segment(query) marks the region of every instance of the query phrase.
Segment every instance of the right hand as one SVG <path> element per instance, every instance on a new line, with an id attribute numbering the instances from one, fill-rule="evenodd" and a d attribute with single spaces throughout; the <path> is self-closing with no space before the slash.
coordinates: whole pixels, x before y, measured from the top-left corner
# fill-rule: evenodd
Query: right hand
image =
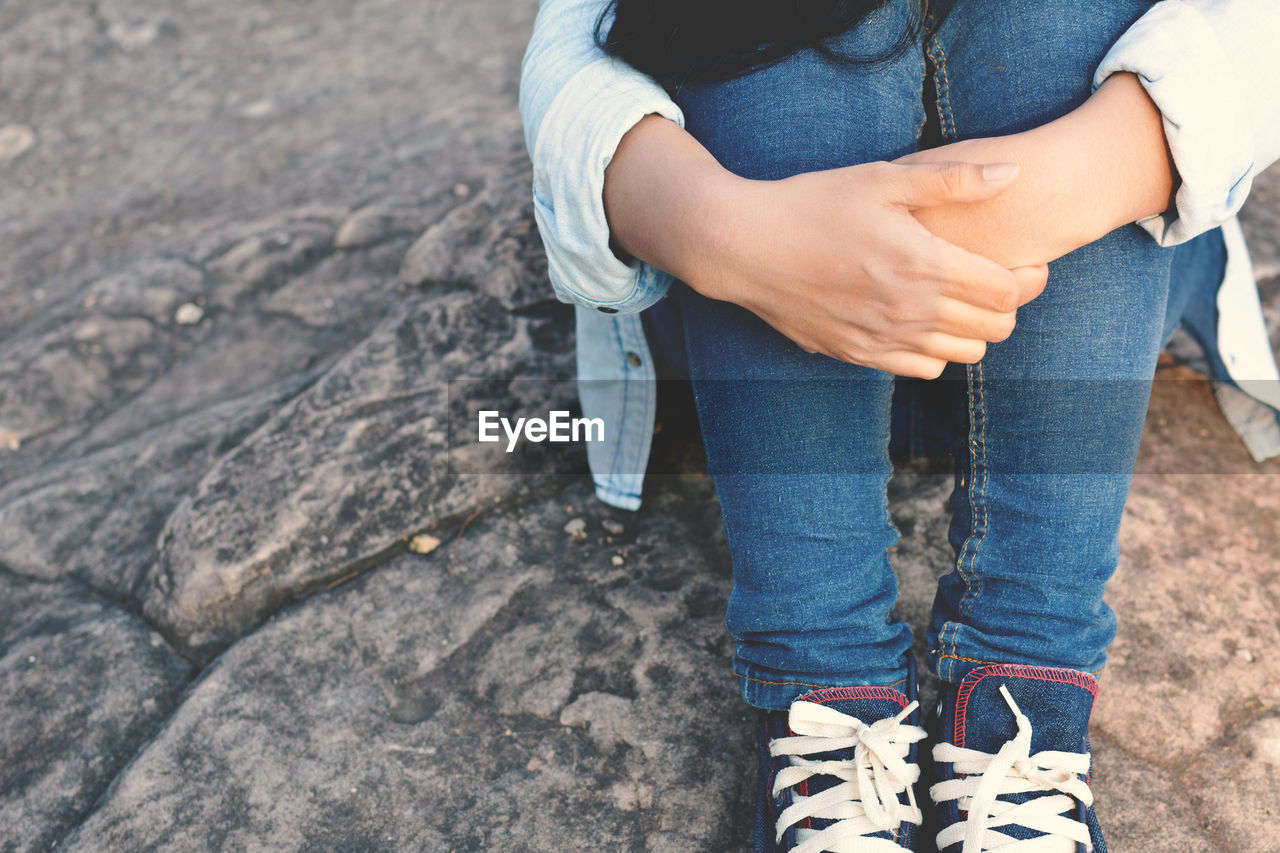
<path id="1" fill-rule="evenodd" d="M 734 189 L 719 196 L 725 204 L 719 236 L 683 276 L 690 286 L 708 297 L 730 301 L 748 309 L 807 351 L 905 376 L 936 378 L 948 362 L 975 363 L 983 357 L 988 343 L 1005 340 L 1014 330 L 1017 308 L 1038 296 L 1047 284 L 1047 266 L 1007 269 L 934 236 L 912 216 L 913 209 L 985 200 L 1007 189 L 1017 177 L 1017 167 L 1009 164 L 979 165 L 956 162 L 911 164 L 877 162 L 768 181 L 734 180 Z"/>

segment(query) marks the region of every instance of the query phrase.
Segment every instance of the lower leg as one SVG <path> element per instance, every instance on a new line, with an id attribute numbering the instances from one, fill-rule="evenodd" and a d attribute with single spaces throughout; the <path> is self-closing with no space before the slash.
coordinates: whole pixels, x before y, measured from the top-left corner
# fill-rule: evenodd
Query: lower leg
<path id="1" fill-rule="evenodd" d="M 898 591 L 887 555 L 897 536 L 888 514 L 886 488 L 891 471 L 887 446 L 893 379 L 889 375 L 803 352 L 746 311 L 703 298 L 679 285 L 674 297 L 684 326 L 692 382 L 709 463 L 721 504 L 735 577 L 726 623 L 737 644 L 734 665 L 746 701 L 766 709 L 786 709 L 794 698 L 817 687 L 861 684 L 902 685 L 911 638 L 908 627 L 889 619 Z"/>

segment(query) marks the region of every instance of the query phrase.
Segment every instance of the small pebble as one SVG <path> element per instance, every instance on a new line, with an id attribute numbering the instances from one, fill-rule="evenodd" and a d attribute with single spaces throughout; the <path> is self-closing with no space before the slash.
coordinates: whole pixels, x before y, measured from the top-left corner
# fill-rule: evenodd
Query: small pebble
<path id="1" fill-rule="evenodd" d="M 108 35 L 125 53 L 134 52 L 151 44 L 163 36 L 173 36 L 178 34 L 178 29 L 172 22 L 166 19 L 154 20 L 130 26 L 117 23 L 110 26 L 108 30 Z"/>
<path id="2" fill-rule="evenodd" d="M 460 197 L 467 197 L 471 192 L 470 187 L 464 183 L 458 183 L 453 188 L 454 195 Z"/>
<path id="3" fill-rule="evenodd" d="M 174 316 L 174 320 L 177 324 L 189 326 L 199 324 L 204 317 L 204 309 L 197 304 L 188 302 L 180 306 L 176 311 Z"/>
<path id="4" fill-rule="evenodd" d="M 409 543 L 409 549 L 415 553 L 423 555 L 431 553 L 435 550 L 442 544 L 440 538 L 426 534 L 420 534 L 413 537 Z"/>
<path id="5" fill-rule="evenodd" d="M 31 127 L 13 124 L 0 127 L 0 161 L 15 159 L 23 154 L 35 144 L 35 134 Z"/>
<path id="6" fill-rule="evenodd" d="M 396 222 L 393 216 L 387 211 L 372 207 L 358 210 L 351 214 L 339 229 L 334 239 L 334 247 L 340 249 L 352 249 L 374 245 L 387 239 L 394 234 Z"/>
<path id="7" fill-rule="evenodd" d="M 247 118 L 263 118 L 272 115 L 276 110 L 276 103 L 270 98 L 263 98 L 243 106 L 240 111 L 241 116 Z"/>
<path id="8" fill-rule="evenodd" d="M 623 535 L 625 528 L 621 523 L 613 519 L 606 519 L 602 521 L 602 526 L 605 531 L 612 535 Z"/>
<path id="9" fill-rule="evenodd" d="M 625 562 L 623 557 L 619 555 L 615 555 L 611 558 L 611 562 L 613 566 L 622 566 Z"/>
<path id="10" fill-rule="evenodd" d="M 1253 663 L 1255 659 L 1254 654 L 1248 649 L 1241 648 L 1236 653 L 1237 657 L 1247 663 Z"/>
<path id="11" fill-rule="evenodd" d="M 564 532 L 576 539 L 582 539 L 586 538 L 587 522 L 582 518 L 575 518 L 568 522 L 563 528 Z"/>

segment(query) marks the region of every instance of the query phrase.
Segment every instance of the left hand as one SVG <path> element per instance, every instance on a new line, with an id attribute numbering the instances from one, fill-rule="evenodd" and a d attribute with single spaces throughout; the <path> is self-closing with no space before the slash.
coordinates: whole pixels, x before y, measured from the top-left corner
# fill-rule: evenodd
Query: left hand
<path id="1" fill-rule="evenodd" d="M 1134 74 L 1113 74 L 1084 104 L 1059 119 L 1024 132 L 1001 137 L 977 138 L 907 155 L 898 162 L 915 163 L 957 161 L 974 163 L 1011 162 L 1021 166 L 1020 179 L 1007 192 L 976 203 L 935 206 L 915 211 L 916 218 L 936 235 L 1011 268 L 1044 264 L 1094 241 L 1121 226 L 1169 209 L 1176 179 L 1164 134 L 1162 117 Z"/>

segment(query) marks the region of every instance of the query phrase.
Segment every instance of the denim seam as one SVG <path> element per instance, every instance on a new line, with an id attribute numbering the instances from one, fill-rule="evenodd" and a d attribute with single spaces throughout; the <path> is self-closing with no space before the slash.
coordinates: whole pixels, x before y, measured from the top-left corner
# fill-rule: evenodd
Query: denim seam
<path id="1" fill-rule="evenodd" d="M 953 136 L 952 129 L 953 118 L 949 99 L 949 78 L 946 65 L 946 56 L 939 40 L 937 31 L 930 32 L 928 56 L 934 67 L 935 108 L 939 118 L 939 129 L 945 141 Z M 939 644 L 941 649 L 945 651 L 948 645 L 946 635 L 947 626 L 951 628 L 951 637 L 950 648 L 953 653 L 960 622 L 956 621 L 944 627 Z M 968 580 L 965 575 L 963 559 L 968 542 L 967 538 L 954 567 L 968 587 Z M 970 535 L 972 535 L 972 499 L 970 499 Z M 970 392 L 969 401 L 972 421 L 972 396 Z M 943 674 L 939 666 L 939 676 L 945 678 L 951 673 Z M 970 472 L 970 493 L 972 494 L 972 472 Z M 968 444 L 972 445 L 972 433 Z M 936 28 L 936 18 L 933 23 Z"/>
<path id="2" fill-rule="evenodd" d="M 993 665 L 999 662 L 994 661 L 988 661 L 965 657 L 948 653 L 940 653 L 939 659 L 945 659 L 954 660 L 967 663 L 972 663 L 982 665 Z"/>
<path id="3" fill-rule="evenodd" d="M 819 688 L 829 687 L 834 685 L 827 685 L 795 681 L 787 681 L 779 682 L 766 680 L 757 678 L 739 673 L 734 673 L 738 678 L 750 682 L 771 686 L 797 686 Z"/>
<path id="4" fill-rule="evenodd" d="M 964 582 L 965 589 L 957 607 L 956 620 L 951 622 L 951 639 L 949 652 L 945 629 L 940 643 L 941 651 L 940 661 L 951 661 L 946 675 L 937 673 L 945 678 L 955 673 L 955 661 L 961 660 L 956 651 L 961 625 L 973 610 L 973 603 L 982 589 L 977 577 L 977 557 L 989 524 L 986 499 L 987 477 L 987 404 L 983 384 L 982 361 L 965 369 L 968 376 L 970 469 L 969 474 L 969 533 L 956 559 L 956 572 Z M 956 136 L 955 112 L 951 107 L 951 77 L 947 69 L 947 52 L 935 28 L 929 39 L 929 59 L 933 60 L 933 85 L 936 90 L 936 104 L 938 123 L 944 141 L 954 141 Z M 975 531 L 979 504 L 983 512 L 982 525 Z M 979 421 L 978 434 L 974 434 L 974 414 Z M 965 555 L 969 556 L 969 568 L 965 570 Z"/>
<path id="5" fill-rule="evenodd" d="M 986 441 L 988 417 L 985 402 L 985 374 L 983 365 L 980 360 L 975 366 L 978 382 L 978 394 L 981 411 L 981 435 L 980 440 L 982 483 L 977 497 L 982 507 L 983 519 L 978 541 L 970 558 L 970 575 L 976 588 L 972 590 L 967 607 L 961 606 L 961 617 L 971 616 L 974 603 L 983 592 L 984 584 L 976 566 L 976 559 L 989 531 L 989 506 L 986 502 L 985 495 L 989 482 L 989 470 Z"/>
<path id="6" fill-rule="evenodd" d="M 921 141 L 923 137 L 924 130 L 928 122 L 928 111 L 922 108 L 922 117 L 916 133 L 916 149 L 919 150 Z M 920 71 L 920 78 L 922 81 L 926 78 L 928 71 L 926 60 L 927 50 L 922 44 L 919 63 Z M 929 32 L 933 20 L 931 12 L 924 23 L 925 30 Z"/>
<path id="7" fill-rule="evenodd" d="M 953 141 L 955 137 L 954 115 L 951 108 L 946 54 L 936 33 L 931 38 L 932 47 L 929 52 L 929 56 L 933 61 L 936 69 L 934 77 L 935 87 L 937 91 L 937 103 L 940 121 L 940 130 L 949 141 Z"/>
<path id="8" fill-rule="evenodd" d="M 930 46 L 936 35 L 937 23 L 933 10 L 926 8 L 926 15 L 922 25 L 924 36 L 921 47 L 921 77 L 922 81 L 929 75 L 928 62 L 933 59 Z M 916 135 L 917 149 L 919 149 L 924 130 L 928 122 L 928 111 L 926 108 Z"/>
<path id="9" fill-rule="evenodd" d="M 1087 681 L 1079 676 L 1086 674 L 1072 669 L 1043 667 L 1018 664 L 997 664 L 995 669 L 979 673 L 976 678 L 961 685 L 956 698 L 956 710 L 951 741 L 955 746 L 963 748 L 965 743 L 964 723 L 967 717 L 969 698 L 973 691 L 983 679 L 993 676 L 1015 676 L 1078 686 L 1091 694 L 1095 703 L 1099 692 L 1099 686 L 1096 679 L 1091 678 Z"/>
<path id="10" fill-rule="evenodd" d="M 998 666 L 1009 665 L 1008 661 L 993 661 L 981 660 L 965 657 L 944 652 L 938 652 L 939 660 L 946 659 L 953 660 L 965 663 L 971 663 L 986 666 Z M 1083 669 L 1079 671 L 1088 673 L 1095 678 L 1099 678 L 1106 668 L 1105 666 L 1096 670 L 1091 670 Z M 1035 665 L 1045 668 L 1055 668 L 1045 665 Z M 1059 668 L 1070 668 L 1068 667 L 1056 667 Z"/>
<path id="11" fill-rule="evenodd" d="M 771 686 L 797 686 L 819 688 L 819 689 L 840 687 L 844 685 L 819 684 L 794 681 L 771 681 L 758 678 L 734 671 L 734 675 L 738 678 L 746 681 Z M 884 687 L 896 688 L 900 685 L 905 685 L 908 679 L 904 678 Z"/>
<path id="12" fill-rule="evenodd" d="M 884 687 L 868 685 L 859 685 L 855 686 L 836 686 L 831 689 L 838 691 L 853 691 L 850 693 L 833 695 L 817 700 L 809 700 L 821 705 L 836 701 L 844 701 L 854 699 L 881 699 L 894 702 L 904 709 L 908 703 L 905 697 L 897 697 L 885 695 L 884 690 L 893 689 L 895 685 Z M 902 679 L 899 684 L 904 683 L 906 679 Z"/>
<path id="13" fill-rule="evenodd" d="M 956 570 L 964 581 L 965 589 L 957 608 L 957 618 L 951 625 L 950 649 L 940 656 L 940 660 L 953 661 L 948 666 L 948 677 L 954 674 L 954 661 L 963 659 L 956 651 L 958 632 L 963 620 L 971 614 L 973 605 L 981 592 L 982 586 L 976 570 L 976 560 L 989 526 L 989 509 L 985 501 L 988 473 L 986 463 L 986 417 L 984 375 L 981 362 L 967 367 L 970 420 L 970 437 L 969 506 L 970 530 L 956 561 Z M 975 524 L 979 507 L 982 512 L 981 524 Z M 967 572 L 964 567 L 966 554 L 969 558 Z"/>
<path id="14" fill-rule="evenodd" d="M 630 381 L 629 370 L 624 366 L 623 371 L 623 381 L 622 396 L 623 406 L 618 418 L 620 424 L 625 423 L 628 405 L 630 401 L 629 387 Z M 619 472 L 618 466 L 624 440 L 624 436 L 620 435 L 618 441 L 615 445 L 609 467 L 609 471 L 615 474 Z M 620 356 L 620 360 L 625 364 L 626 346 L 622 339 L 620 324 L 612 323 L 615 338 Z"/>
<path id="15" fill-rule="evenodd" d="M 646 424 L 654 424 L 656 420 L 656 374 L 654 380 L 641 382 L 640 391 L 643 395 L 644 411 L 637 423 Z M 644 474 L 652 442 L 652 428 L 650 428 L 643 441 L 633 442 L 634 453 L 627 470 L 631 472 L 639 471 Z M 630 345 L 637 352 L 644 351 L 647 344 L 642 326 L 639 330 L 639 340 L 631 340 Z M 652 367 L 654 357 L 651 351 L 645 351 L 644 355 L 646 368 Z M 619 339 L 625 353 L 629 345 L 621 340 L 621 332 L 619 332 Z M 629 378 L 632 371 L 628 366 L 627 371 Z M 614 326 L 621 326 L 619 322 Z"/>

